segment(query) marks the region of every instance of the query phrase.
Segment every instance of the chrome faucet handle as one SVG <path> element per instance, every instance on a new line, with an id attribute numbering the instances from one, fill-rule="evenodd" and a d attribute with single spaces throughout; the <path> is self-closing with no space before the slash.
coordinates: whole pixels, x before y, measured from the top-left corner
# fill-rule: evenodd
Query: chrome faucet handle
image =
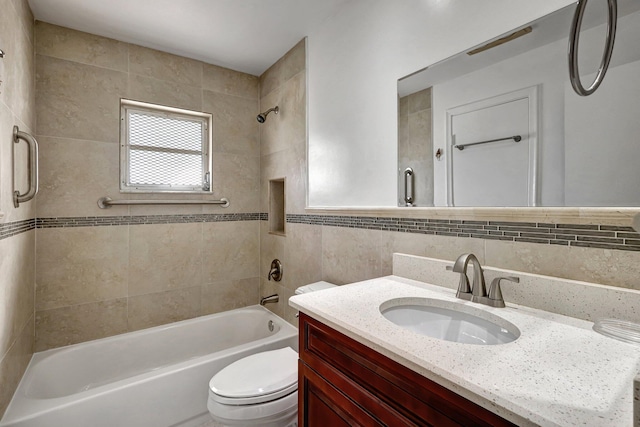
<path id="1" fill-rule="evenodd" d="M 274 259 L 271 264 L 269 273 L 268 274 L 267 279 L 270 281 L 273 277 L 274 281 L 281 281 L 282 279 L 283 273 L 283 269 L 281 261 L 277 259 Z"/>
<path id="2" fill-rule="evenodd" d="M 506 277 L 498 277 L 492 280 L 489 291 L 487 304 L 493 307 L 505 307 L 504 299 L 502 293 L 500 285 L 500 280 L 505 280 L 510 281 L 516 283 L 520 283 L 520 278 L 513 276 L 508 276 Z"/>

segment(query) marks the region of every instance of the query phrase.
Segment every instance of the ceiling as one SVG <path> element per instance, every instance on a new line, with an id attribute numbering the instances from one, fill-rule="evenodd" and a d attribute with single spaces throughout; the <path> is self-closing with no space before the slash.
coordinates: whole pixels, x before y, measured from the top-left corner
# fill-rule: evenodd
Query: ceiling
<path id="1" fill-rule="evenodd" d="M 35 17 L 38 20 L 191 58 L 254 75 L 260 75 L 299 41 L 352 0 L 107 0 L 28 0 Z"/>

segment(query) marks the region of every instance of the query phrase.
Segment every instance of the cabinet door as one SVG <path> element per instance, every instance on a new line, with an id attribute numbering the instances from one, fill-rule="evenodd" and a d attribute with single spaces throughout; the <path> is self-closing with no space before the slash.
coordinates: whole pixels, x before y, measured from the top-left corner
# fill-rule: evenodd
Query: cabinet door
<path id="1" fill-rule="evenodd" d="M 299 361 L 299 427 L 341 427 L 364 426 L 383 426 L 372 418 L 364 411 L 300 360 Z"/>
<path id="2" fill-rule="evenodd" d="M 321 390 L 337 408 L 350 408 L 348 414 L 365 414 L 364 418 L 354 418 L 356 422 L 346 425 L 366 425 L 460 427 L 516 427 L 512 423 L 424 377 L 320 322 L 300 313 L 300 376 L 305 372 L 317 379 L 312 382 L 318 384 L 321 380 L 326 386 Z M 300 396 L 306 395 L 305 385 L 301 383 L 299 387 Z M 307 403 L 304 397 L 300 397 L 300 409 Z M 363 423 L 366 418 L 371 424 Z"/>

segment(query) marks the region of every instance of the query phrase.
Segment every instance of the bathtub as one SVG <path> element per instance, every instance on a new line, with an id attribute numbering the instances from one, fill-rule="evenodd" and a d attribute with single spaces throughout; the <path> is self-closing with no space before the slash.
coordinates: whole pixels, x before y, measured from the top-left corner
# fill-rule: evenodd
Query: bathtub
<path id="1" fill-rule="evenodd" d="M 261 306 L 256 305 L 157 327 L 34 354 L 6 412 L 0 423 L 0 427 L 193 427 L 209 421 L 207 408 L 208 382 L 213 375 L 230 363 L 253 353 L 290 346 L 297 351 L 297 329 Z M 268 327 L 272 321 L 273 331 Z"/>

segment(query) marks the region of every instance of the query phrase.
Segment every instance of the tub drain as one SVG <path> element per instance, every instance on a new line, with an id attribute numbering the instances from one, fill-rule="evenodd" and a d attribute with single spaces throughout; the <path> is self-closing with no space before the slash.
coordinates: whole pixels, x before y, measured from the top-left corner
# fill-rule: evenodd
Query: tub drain
<path id="1" fill-rule="evenodd" d="M 269 320 L 268 324 L 268 328 L 270 332 L 273 332 L 274 330 L 274 322 L 271 320 Z"/>

